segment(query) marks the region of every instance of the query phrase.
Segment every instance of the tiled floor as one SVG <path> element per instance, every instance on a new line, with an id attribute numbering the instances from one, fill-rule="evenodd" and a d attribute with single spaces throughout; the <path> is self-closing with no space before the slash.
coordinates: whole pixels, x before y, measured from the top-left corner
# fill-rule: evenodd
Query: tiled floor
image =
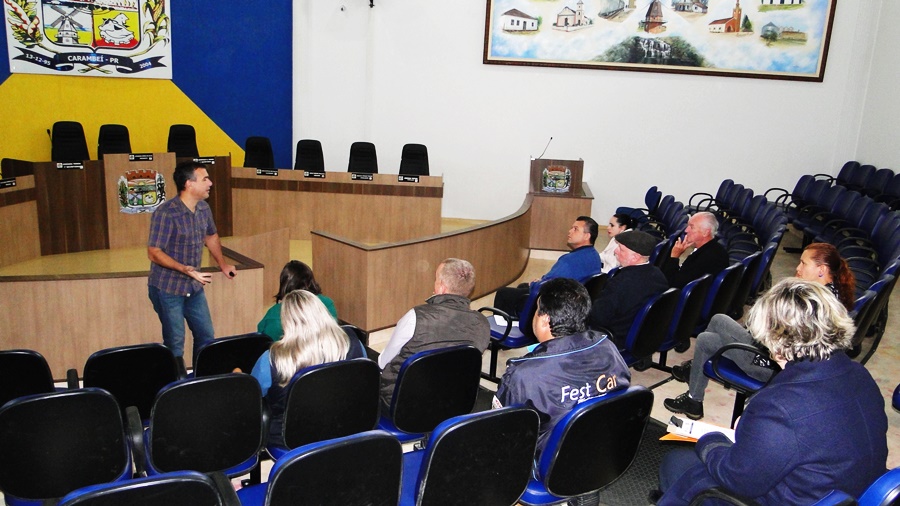
<path id="1" fill-rule="evenodd" d="M 888 435 L 888 468 L 900 467 L 900 412 L 894 411 L 890 404 L 893 391 L 900 380 L 900 372 L 895 368 L 900 354 L 898 343 L 900 332 L 900 296 L 895 292 L 891 299 L 889 312 L 893 317 L 889 319 L 888 327 L 877 351 L 866 366 L 881 388 L 884 395 L 889 426 Z M 704 401 L 705 422 L 725 426 L 729 425 L 734 402 L 734 393 L 711 381 Z M 514 284 L 535 279 L 545 274 L 562 252 L 533 251 L 524 272 Z M 673 380 L 654 389 L 655 398 L 652 416 L 661 421 L 667 421 L 672 414 L 663 407 L 663 399 L 681 394 L 687 390 L 687 385 Z M 800 254 L 792 254 L 780 250 L 776 255 L 772 271 L 775 280 L 793 275 Z M 666 379 L 669 375 L 653 368 L 643 372 L 633 371 L 632 384 L 640 384 L 648 387 Z M 393 329 L 389 328 L 370 334 L 370 346 L 377 351 L 383 349 Z M 671 352 L 667 361 L 670 366 L 692 358 L 693 348 L 682 354 Z M 511 350 L 500 354 L 498 375 L 502 375 L 502 371 L 508 358 L 524 354 L 524 350 Z M 473 301 L 472 309 L 493 304 L 493 293 Z M 602 251 L 607 241 L 606 235 L 601 231 L 596 247 Z M 799 237 L 787 236 L 783 243 L 789 245 L 799 245 Z M 493 383 L 483 380 L 482 384 L 487 388 L 497 389 Z M 483 370 L 487 371 L 489 354 L 485 354 Z"/>

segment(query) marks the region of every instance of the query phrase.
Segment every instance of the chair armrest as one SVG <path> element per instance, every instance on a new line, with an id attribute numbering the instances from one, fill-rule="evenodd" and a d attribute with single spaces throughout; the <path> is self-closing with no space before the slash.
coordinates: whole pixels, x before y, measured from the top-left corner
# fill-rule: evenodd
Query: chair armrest
<path id="1" fill-rule="evenodd" d="M 769 358 L 763 356 L 764 351 L 758 347 L 751 344 L 736 342 L 724 346 L 720 348 L 710 357 L 711 365 L 713 372 L 719 380 L 725 383 L 730 382 L 720 372 L 718 367 L 719 359 L 722 358 L 724 353 L 731 350 L 739 350 L 743 352 L 750 353 L 761 356 L 766 361 L 765 365 L 761 363 L 757 365 L 768 367 L 773 370 L 777 374 L 781 369 L 779 365 Z"/>
<path id="2" fill-rule="evenodd" d="M 138 477 L 148 476 L 145 467 L 146 450 L 143 437 L 144 427 L 138 409 L 134 406 L 128 406 L 126 409 L 126 429 L 127 433 L 126 435 L 132 448 L 132 452 L 135 468 L 135 476 Z"/>
<path id="3" fill-rule="evenodd" d="M 506 312 L 494 307 L 489 306 L 485 306 L 478 309 L 477 311 L 483 313 L 488 310 L 492 315 L 498 315 L 504 318 L 507 322 L 505 330 L 501 339 L 497 339 L 491 336 L 492 339 L 496 341 L 502 341 L 506 339 L 509 335 L 511 331 L 512 327 L 512 323 L 514 319 L 508 314 Z"/>
<path id="4" fill-rule="evenodd" d="M 221 472 L 208 473 L 208 475 L 213 481 L 223 500 L 223 506 L 240 506 L 241 504 L 239 499 L 230 480 Z"/>
<path id="5" fill-rule="evenodd" d="M 688 205 L 689 207 L 693 206 L 694 197 L 705 197 L 699 200 L 697 206 L 701 202 L 705 200 L 710 200 L 714 197 L 711 193 L 699 192 L 694 194 L 689 198 Z"/>
<path id="6" fill-rule="evenodd" d="M 828 174 L 820 173 L 818 173 L 813 175 L 814 178 L 818 180 L 823 180 L 834 183 L 832 182 L 836 181 L 836 178 Z"/>
<path id="7" fill-rule="evenodd" d="M 67 388 L 72 390 L 77 389 L 80 387 L 79 379 L 77 373 L 76 369 L 72 368 L 67 370 L 67 375 L 66 373 L 67 381 Z"/>
<path id="8" fill-rule="evenodd" d="M 701 506 L 706 499 L 715 499 L 729 503 L 736 506 L 759 506 L 758 503 L 750 499 L 741 497 L 731 493 L 720 487 L 715 487 L 703 491 L 693 498 L 689 506 Z"/>

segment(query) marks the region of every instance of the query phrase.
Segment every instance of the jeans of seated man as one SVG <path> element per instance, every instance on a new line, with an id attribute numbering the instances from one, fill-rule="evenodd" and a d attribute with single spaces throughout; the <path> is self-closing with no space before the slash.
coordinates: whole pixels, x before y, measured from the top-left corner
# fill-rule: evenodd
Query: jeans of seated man
<path id="1" fill-rule="evenodd" d="M 196 361 L 198 349 L 205 343 L 214 339 L 214 333 L 212 321 L 204 291 L 200 290 L 188 296 L 175 295 L 166 293 L 153 286 L 148 286 L 150 299 L 162 325 L 163 344 L 172 351 L 176 357 L 183 357 L 185 334 L 185 320 L 193 336 L 193 356 Z"/>

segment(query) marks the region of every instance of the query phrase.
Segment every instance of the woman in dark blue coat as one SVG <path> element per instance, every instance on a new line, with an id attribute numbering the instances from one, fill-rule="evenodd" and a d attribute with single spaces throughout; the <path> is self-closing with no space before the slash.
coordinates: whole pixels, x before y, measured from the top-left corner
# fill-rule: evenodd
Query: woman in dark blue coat
<path id="1" fill-rule="evenodd" d="M 749 314 L 748 331 L 767 348 L 784 370 L 752 398 L 737 426 L 734 444 L 720 433 L 708 434 L 700 439 L 693 450 L 675 450 L 665 457 L 660 469 L 660 488 L 664 493 L 658 505 L 687 505 L 697 493 L 713 487 L 722 487 L 731 493 L 767 505 L 810 505 L 836 488 L 857 497 L 879 476 L 885 472 L 887 453 L 887 421 L 881 392 L 866 369 L 842 352 L 849 347 L 854 331 L 853 322 L 842 305 L 825 286 L 790 277 L 779 283 L 760 298 Z"/>

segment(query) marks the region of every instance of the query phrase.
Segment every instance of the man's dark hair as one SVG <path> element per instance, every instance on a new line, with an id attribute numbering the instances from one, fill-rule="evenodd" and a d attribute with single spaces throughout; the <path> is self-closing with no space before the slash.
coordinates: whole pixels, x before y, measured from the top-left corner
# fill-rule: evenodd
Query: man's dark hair
<path id="1" fill-rule="evenodd" d="M 585 287 L 573 279 L 563 278 L 555 278 L 543 283 L 539 291 L 538 307 L 537 312 L 539 316 L 548 315 L 550 319 L 550 330 L 554 338 L 563 337 L 586 330 L 586 320 L 591 308 L 591 300 L 588 292 Z"/>
<path id="2" fill-rule="evenodd" d="M 599 225 L 595 220 L 588 216 L 579 216 L 575 221 L 580 221 L 585 223 L 586 227 L 586 231 L 590 236 L 590 244 L 594 245 L 599 233 Z"/>
<path id="3" fill-rule="evenodd" d="M 184 190 L 188 180 L 194 180 L 194 173 L 196 169 L 206 169 L 206 165 L 191 161 L 185 161 L 187 162 L 182 162 L 176 165 L 173 175 L 173 180 L 175 183 L 177 191 L 180 192 Z"/>

